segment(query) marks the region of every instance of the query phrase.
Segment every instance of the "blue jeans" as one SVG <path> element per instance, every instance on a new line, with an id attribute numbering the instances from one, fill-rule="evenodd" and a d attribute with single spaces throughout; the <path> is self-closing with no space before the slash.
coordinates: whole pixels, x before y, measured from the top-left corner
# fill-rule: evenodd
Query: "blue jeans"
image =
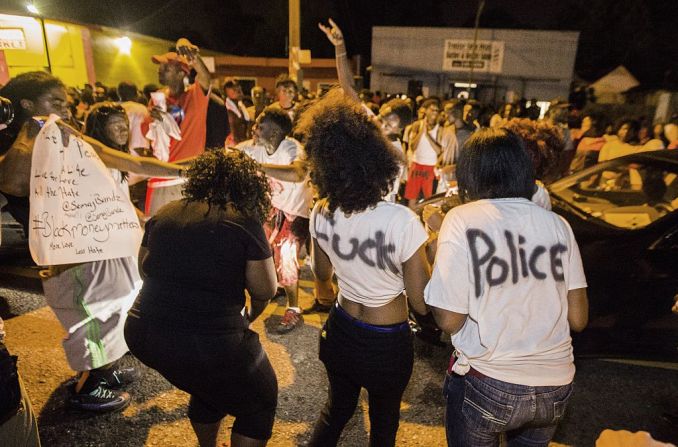
<path id="1" fill-rule="evenodd" d="M 442 394 L 447 398 L 445 423 L 448 447 L 458 446 L 471 447 L 499 446 L 501 436 L 505 438 L 508 446 L 547 446 L 564 414 L 569 399 L 572 393 L 573 385 L 535 387 L 513 384 L 486 377 L 452 375 L 447 374 Z"/>

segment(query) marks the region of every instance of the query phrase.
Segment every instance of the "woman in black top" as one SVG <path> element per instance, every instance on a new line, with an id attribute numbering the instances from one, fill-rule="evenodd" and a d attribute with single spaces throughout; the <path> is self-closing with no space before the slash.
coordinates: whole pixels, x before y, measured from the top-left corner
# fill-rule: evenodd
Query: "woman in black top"
<path id="1" fill-rule="evenodd" d="M 157 370 L 170 382 L 191 395 L 188 414 L 201 446 L 216 446 L 221 419 L 228 414 L 235 416 L 231 439 L 231 446 L 264 446 L 271 435 L 277 402 L 277 378 L 256 334 L 247 327 L 263 310 L 276 289 L 276 276 L 270 250 L 261 224 L 270 206 L 270 192 L 265 178 L 257 173 L 257 164 L 243 153 L 219 151 L 204 153 L 189 170 L 183 199 L 166 205 L 148 222 L 140 253 L 140 270 L 146 281 L 130 313 L 124 330 L 130 351 L 145 364 Z M 244 316 L 245 290 L 250 294 L 252 311 Z"/>

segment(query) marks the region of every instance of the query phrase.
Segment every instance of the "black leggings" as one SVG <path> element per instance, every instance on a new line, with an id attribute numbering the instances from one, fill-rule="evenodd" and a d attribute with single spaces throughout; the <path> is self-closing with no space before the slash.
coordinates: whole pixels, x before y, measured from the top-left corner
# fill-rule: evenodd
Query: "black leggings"
<path id="1" fill-rule="evenodd" d="M 239 329 L 233 325 L 228 329 L 229 320 L 238 321 L 241 316 L 226 317 L 220 332 L 198 333 L 203 327 L 197 327 L 192 331 L 178 330 L 165 322 L 136 318 L 130 314 L 125 324 L 125 338 L 131 352 L 143 363 L 159 372 L 173 385 L 191 395 L 188 413 L 190 421 L 206 424 L 218 422 L 227 414 L 236 416 L 232 431 L 250 438 L 264 440 L 271 437 L 277 403 L 277 381 L 275 373 L 259 341 L 258 335 L 244 326 L 241 321 Z"/>
<path id="2" fill-rule="evenodd" d="M 329 381 L 328 399 L 315 426 L 309 447 L 322 446 L 336 446 L 343 429 L 354 413 L 362 387 L 368 391 L 369 402 L 370 434 L 370 446 L 386 447 L 395 445 L 396 434 L 399 426 L 400 402 L 411 375 L 413 364 L 413 339 L 408 325 L 383 326 L 378 328 L 392 330 L 392 332 L 381 332 L 353 319 L 340 308 L 333 307 L 326 322 L 320 337 L 320 359 L 325 364 Z"/>

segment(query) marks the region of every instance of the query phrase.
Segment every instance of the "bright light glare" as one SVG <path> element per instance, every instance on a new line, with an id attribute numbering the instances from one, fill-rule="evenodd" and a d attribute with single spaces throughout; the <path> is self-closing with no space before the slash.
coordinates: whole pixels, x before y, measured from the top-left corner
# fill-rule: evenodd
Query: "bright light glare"
<path id="1" fill-rule="evenodd" d="M 31 13 L 34 14 L 39 14 L 39 11 L 35 5 L 31 3 L 26 5 L 26 9 Z"/>
<path id="2" fill-rule="evenodd" d="M 115 39 L 114 41 L 120 52 L 124 54 L 130 54 L 131 50 L 132 42 L 130 38 L 126 36 Z"/>

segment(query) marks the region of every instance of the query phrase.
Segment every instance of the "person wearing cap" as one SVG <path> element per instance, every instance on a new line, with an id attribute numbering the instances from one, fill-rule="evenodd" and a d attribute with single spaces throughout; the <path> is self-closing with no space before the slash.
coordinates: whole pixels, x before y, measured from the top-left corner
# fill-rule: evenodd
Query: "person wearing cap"
<path id="1" fill-rule="evenodd" d="M 232 146 L 248 139 L 250 135 L 252 121 L 246 106 L 242 101 L 243 97 L 243 92 L 239 81 L 235 78 L 226 78 L 223 87 L 224 92 L 226 96 L 225 101 L 225 105 L 228 112 L 228 119 L 231 132 L 227 138 L 226 146 Z"/>
<path id="2" fill-rule="evenodd" d="M 170 52 L 152 57 L 152 61 L 158 65 L 158 82 L 165 87 L 158 91 L 164 93 L 164 108 L 175 120 L 180 130 L 181 139 L 170 139 L 168 162 L 172 162 L 197 156 L 203 153 L 205 149 L 207 126 L 207 112 L 209 101 L 210 73 L 199 55 L 199 49 L 185 39 L 180 39 L 177 43 L 177 52 Z M 151 217 L 165 204 L 182 197 L 183 179 L 150 179 L 148 186 L 145 211 Z M 150 112 L 152 120 L 162 121 L 162 100 L 151 99 Z M 184 79 L 188 77 L 192 68 L 196 73 L 194 83 L 186 87 Z M 150 120 L 146 120 L 144 128 L 144 134 L 150 125 Z"/>

